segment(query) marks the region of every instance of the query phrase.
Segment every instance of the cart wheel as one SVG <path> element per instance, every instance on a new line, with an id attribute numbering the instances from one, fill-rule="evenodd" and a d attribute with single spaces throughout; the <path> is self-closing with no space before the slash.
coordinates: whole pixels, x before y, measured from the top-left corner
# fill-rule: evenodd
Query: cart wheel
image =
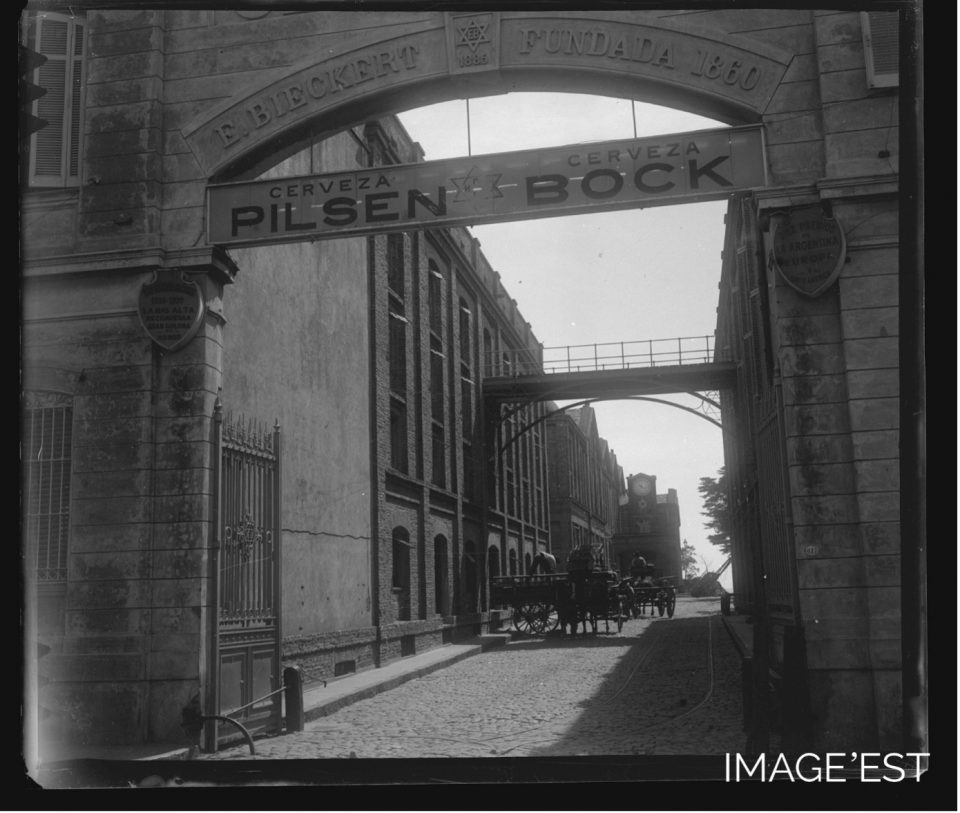
<path id="1" fill-rule="evenodd" d="M 658 613 L 661 618 L 664 614 L 666 609 L 666 604 L 664 596 L 662 594 L 658 595 L 656 604 Z"/>
<path id="2" fill-rule="evenodd" d="M 670 593 L 667 597 L 666 609 L 668 617 L 672 618 L 674 615 L 676 603 L 676 597 L 675 593 Z"/>
<path id="3" fill-rule="evenodd" d="M 533 626 L 531 622 L 532 617 L 529 605 L 522 605 L 514 608 L 512 620 L 513 620 L 513 625 L 517 632 L 524 634 L 531 634 Z"/>
<path id="4" fill-rule="evenodd" d="M 543 627 L 542 632 L 544 634 L 552 632 L 559 626 L 559 613 L 557 609 L 554 605 L 543 605 L 542 620 Z"/>
<path id="5" fill-rule="evenodd" d="M 559 622 L 558 614 L 552 605 L 539 603 L 528 606 L 531 631 L 535 634 L 545 634 L 554 630 L 557 626 Z"/>

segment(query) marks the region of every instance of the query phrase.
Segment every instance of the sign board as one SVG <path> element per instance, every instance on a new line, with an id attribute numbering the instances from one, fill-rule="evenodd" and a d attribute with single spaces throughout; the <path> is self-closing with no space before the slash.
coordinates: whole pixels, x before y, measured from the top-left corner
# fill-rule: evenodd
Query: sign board
<path id="1" fill-rule="evenodd" d="M 735 192 L 766 186 L 766 165 L 761 125 L 757 125 L 458 158 L 439 161 L 378 167 L 366 170 L 212 185 L 207 188 L 207 242 L 224 246 L 259 245 L 402 230 L 457 226 L 722 199 Z"/>
<path id="2" fill-rule="evenodd" d="M 816 297 L 825 292 L 838 277 L 845 260 L 845 237 L 842 229 L 835 219 L 827 216 L 820 204 L 796 209 L 773 219 L 772 228 L 772 259 L 784 280 L 797 291 L 809 297 Z"/>
<path id="3" fill-rule="evenodd" d="M 187 280 L 178 271 L 162 270 L 155 276 L 153 281 L 142 286 L 138 304 L 138 314 L 144 329 L 152 341 L 168 352 L 172 352 L 186 345 L 197 333 L 202 323 L 205 305 L 203 294 L 198 284 Z"/>

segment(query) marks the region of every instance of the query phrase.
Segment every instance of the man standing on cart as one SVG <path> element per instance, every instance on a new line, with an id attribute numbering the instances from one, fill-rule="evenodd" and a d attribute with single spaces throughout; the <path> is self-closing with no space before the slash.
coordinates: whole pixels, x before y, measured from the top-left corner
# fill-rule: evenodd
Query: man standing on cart
<path id="1" fill-rule="evenodd" d="M 551 574 L 556 572 L 557 566 L 556 558 L 551 554 L 541 550 L 533 557 L 530 574 Z"/>
<path id="2" fill-rule="evenodd" d="M 629 571 L 631 579 L 639 581 L 647 576 L 647 564 L 645 559 L 638 551 L 634 555 L 630 563 Z"/>

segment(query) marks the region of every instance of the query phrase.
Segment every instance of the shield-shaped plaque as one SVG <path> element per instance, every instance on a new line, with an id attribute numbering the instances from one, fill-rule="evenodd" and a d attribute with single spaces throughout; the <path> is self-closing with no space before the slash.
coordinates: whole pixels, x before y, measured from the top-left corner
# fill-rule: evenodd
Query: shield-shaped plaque
<path id="1" fill-rule="evenodd" d="M 196 335 L 202 323 L 205 305 L 203 294 L 198 284 L 185 278 L 179 270 L 165 270 L 157 271 L 152 282 L 142 285 L 138 306 L 138 314 L 144 329 L 152 341 L 168 352 L 182 348 Z"/>
<path id="2" fill-rule="evenodd" d="M 838 277 L 845 259 L 845 235 L 836 220 L 828 216 L 819 205 L 795 209 L 788 214 L 774 218 L 772 228 L 773 260 L 783 279 L 796 290 L 809 297 L 817 297 L 826 291 Z"/>

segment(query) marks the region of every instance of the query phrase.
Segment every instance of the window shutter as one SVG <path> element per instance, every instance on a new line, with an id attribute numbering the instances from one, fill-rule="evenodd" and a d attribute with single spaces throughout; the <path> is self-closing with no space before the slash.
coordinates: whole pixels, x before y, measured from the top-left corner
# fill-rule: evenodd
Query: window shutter
<path id="1" fill-rule="evenodd" d="M 898 87 L 899 83 L 899 12 L 861 12 L 861 17 L 868 88 Z"/>
<path id="2" fill-rule="evenodd" d="M 82 125 L 82 97 L 84 34 L 83 25 L 77 21 L 54 13 L 38 14 L 29 30 L 30 46 L 47 57 L 47 62 L 37 70 L 37 83 L 46 89 L 47 93 L 36 101 L 34 114 L 47 121 L 47 125 L 32 136 L 30 154 L 30 184 L 40 186 L 65 186 L 79 184 Z"/>

